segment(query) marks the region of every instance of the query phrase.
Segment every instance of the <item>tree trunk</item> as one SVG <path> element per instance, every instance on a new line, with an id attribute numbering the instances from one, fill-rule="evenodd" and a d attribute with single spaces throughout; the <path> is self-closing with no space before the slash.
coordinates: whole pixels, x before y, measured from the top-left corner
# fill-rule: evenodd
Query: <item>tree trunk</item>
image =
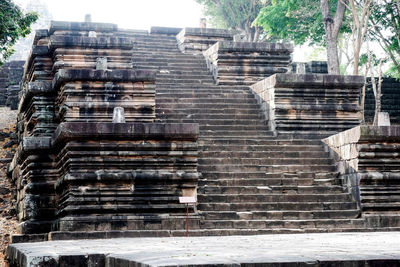
<path id="1" fill-rule="evenodd" d="M 327 35 L 326 42 L 327 55 L 328 73 L 331 74 L 340 74 L 340 69 L 338 53 L 337 40 L 337 38 L 329 38 Z"/>
<path id="2" fill-rule="evenodd" d="M 336 13 L 334 18 L 331 17 L 329 7 L 329 0 L 321 0 L 321 12 L 323 17 L 323 21 L 325 30 L 325 36 L 327 52 L 328 74 L 340 74 L 339 62 L 338 51 L 338 36 L 340 28 L 342 24 L 344 15 L 346 8 L 345 3 L 340 0 L 337 3 L 337 8 Z"/>

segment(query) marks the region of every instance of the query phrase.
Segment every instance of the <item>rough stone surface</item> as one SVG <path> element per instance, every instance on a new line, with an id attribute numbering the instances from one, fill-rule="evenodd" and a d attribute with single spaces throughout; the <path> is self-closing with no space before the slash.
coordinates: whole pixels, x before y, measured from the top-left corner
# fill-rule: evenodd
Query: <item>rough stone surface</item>
<path id="1" fill-rule="evenodd" d="M 176 36 L 177 41 L 179 49 L 184 53 L 195 54 L 202 54 L 202 52 L 207 50 L 210 46 L 214 45 L 217 41 L 233 41 L 233 36 L 237 33 L 236 31 L 219 29 L 205 28 L 183 28 Z"/>
<path id="2" fill-rule="evenodd" d="M 362 209 L 368 213 L 395 215 L 399 215 L 400 200 L 398 197 L 400 190 L 400 126 L 359 126 L 329 137 L 323 140 L 327 145 L 333 158 L 336 160 L 337 169 L 347 185 L 348 190 L 352 193 Z M 380 221 L 379 225 L 391 224 L 389 220 L 383 216 Z"/>
<path id="3" fill-rule="evenodd" d="M 400 81 L 392 78 L 383 78 L 383 81 L 381 91 L 382 96 L 381 99 L 381 111 L 389 113 L 391 123 L 396 125 L 400 124 Z M 365 109 L 365 120 L 368 124 L 372 124 L 374 118 L 375 110 L 375 98 L 373 92 L 372 87 L 369 82 L 366 92 Z"/>
<path id="4" fill-rule="evenodd" d="M 196 196 L 197 180 L 197 146 L 198 126 L 194 124 L 153 123 L 155 119 L 155 72 L 150 70 L 134 70 L 132 63 L 133 58 L 132 51 L 135 40 L 130 35 L 138 32 L 119 31 L 114 24 L 94 23 L 52 22 L 49 31 L 37 31 L 31 55 L 28 60 L 21 101 L 19 106 L 18 125 L 19 148 L 8 170 L 17 190 L 17 210 L 21 233 L 37 234 L 52 231 L 141 229 L 147 227 L 170 228 L 169 215 L 178 217 L 185 212 L 184 205 L 179 205 L 178 197 L 182 195 Z M 124 109 L 126 123 L 112 123 L 113 113 L 115 107 Z M 108 63 L 99 69 L 98 61 Z"/>
<path id="5" fill-rule="evenodd" d="M 305 135 L 309 137 L 325 137 L 353 127 L 359 125 L 361 121 L 361 115 L 359 103 L 360 90 L 364 83 L 364 77 L 360 76 L 347 76 L 320 74 L 275 74 L 251 86 L 252 90 L 267 118 L 271 130 L 280 135 L 290 132 L 295 132 L 298 136 Z"/>
<path id="6" fill-rule="evenodd" d="M 285 73 L 290 71 L 292 58 L 291 54 L 293 51 L 293 45 L 288 43 L 265 43 L 239 42 L 219 41 L 204 52 L 208 67 L 212 73 L 217 84 L 226 84 L 230 85 L 237 84 L 243 84 L 250 85 L 265 78 L 277 73 Z"/>
<path id="7" fill-rule="evenodd" d="M 2 65 L 0 69 L 0 106 L 9 106 L 12 110 L 16 110 L 18 106 L 20 87 L 20 83 L 22 79 L 24 71 L 24 65 L 25 61 L 10 61 Z"/>
<path id="8" fill-rule="evenodd" d="M 63 241 L 55 241 L 35 243 L 22 243 L 9 246 L 7 253 L 12 263 L 25 267 L 43 264 L 43 266 L 106 266 L 110 267 L 125 266 L 250 266 L 258 265 L 267 266 L 386 266 L 396 266 L 400 260 L 400 253 L 398 249 L 400 245 L 400 232 L 377 232 L 373 233 L 309 234 L 242 236 L 215 237 L 147 238 L 134 239 L 130 238 L 97 240 Z"/>

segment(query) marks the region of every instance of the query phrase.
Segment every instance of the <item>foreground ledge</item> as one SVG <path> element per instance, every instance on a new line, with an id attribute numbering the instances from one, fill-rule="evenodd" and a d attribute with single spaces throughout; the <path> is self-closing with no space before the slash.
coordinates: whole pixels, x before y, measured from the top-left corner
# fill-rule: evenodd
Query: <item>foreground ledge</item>
<path id="1" fill-rule="evenodd" d="M 133 266 L 192 266 L 196 265 L 207 266 L 253 266 L 258 263 L 264 266 L 301 266 L 305 265 L 318 266 L 363 266 L 368 265 L 393 266 L 400 261 L 400 232 L 375 232 L 373 233 L 343 233 L 287 234 L 246 236 L 159 238 L 122 238 L 97 240 L 53 241 L 34 243 L 22 243 L 10 245 L 7 250 L 7 255 L 13 266 Z"/>

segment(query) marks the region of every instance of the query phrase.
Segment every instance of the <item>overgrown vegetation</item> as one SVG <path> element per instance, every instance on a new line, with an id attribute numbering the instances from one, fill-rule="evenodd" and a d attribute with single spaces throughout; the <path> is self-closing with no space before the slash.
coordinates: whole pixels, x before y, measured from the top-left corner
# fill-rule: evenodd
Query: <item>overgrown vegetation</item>
<path id="1" fill-rule="evenodd" d="M 25 37 L 31 32 L 30 28 L 31 24 L 37 20 L 38 16 L 35 12 L 24 14 L 21 9 L 10 0 L 0 0 L 0 66 L 11 56 L 14 51 L 13 46 L 20 37 Z"/>

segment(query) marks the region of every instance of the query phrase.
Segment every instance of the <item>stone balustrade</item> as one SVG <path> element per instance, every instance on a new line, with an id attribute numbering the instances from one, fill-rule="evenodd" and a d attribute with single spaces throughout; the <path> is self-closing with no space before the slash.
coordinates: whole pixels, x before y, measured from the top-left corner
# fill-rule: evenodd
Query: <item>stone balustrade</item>
<path id="1" fill-rule="evenodd" d="M 318 137 L 325 137 L 358 125 L 361 121 L 361 115 L 359 103 L 359 98 L 361 89 L 364 83 L 364 77 L 360 76 L 348 76 L 313 74 L 292 74 L 275 74 L 251 86 L 251 88 L 257 99 L 268 120 L 270 129 L 278 135 L 293 134 L 297 136 Z"/>
<path id="2" fill-rule="evenodd" d="M 184 53 L 197 54 L 201 54 L 214 44 L 219 41 L 233 41 L 233 36 L 238 33 L 236 31 L 219 29 L 205 28 L 183 28 L 176 36 L 178 44 L 179 49 Z"/>
<path id="3" fill-rule="evenodd" d="M 207 63 L 209 69 L 212 73 L 217 84 L 228 84 L 232 85 L 239 84 L 243 84 L 250 85 L 276 73 L 285 73 L 290 71 L 292 59 L 293 45 L 286 43 L 264 43 L 242 42 L 219 41 L 204 52 Z"/>
<path id="4" fill-rule="evenodd" d="M 381 212 L 398 210 L 400 204 L 397 198 L 400 191 L 400 126 L 359 126 L 323 139 L 336 163 L 336 167 L 347 188 L 350 190 L 364 212 Z"/>

